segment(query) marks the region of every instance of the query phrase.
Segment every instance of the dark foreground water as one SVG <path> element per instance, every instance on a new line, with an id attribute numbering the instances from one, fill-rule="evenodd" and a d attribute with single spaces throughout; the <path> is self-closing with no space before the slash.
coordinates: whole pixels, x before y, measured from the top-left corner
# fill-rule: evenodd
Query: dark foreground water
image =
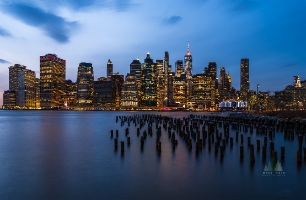
<path id="1" fill-rule="evenodd" d="M 130 131 L 131 143 L 130 147 L 126 147 L 124 155 L 120 154 L 120 143 L 118 152 L 114 152 L 114 141 L 110 137 L 110 130 L 119 130 L 119 141 L 126 141 L 124 130 L 128 125 L 121 127 L 119 123 L 115 123 L 115 115 L 125 115 L 144 114 L 144 112 L 96 112 L 52 111 L 0 111 L 0 199 L 283 199 L 306 199 L 306 166 L 305 161 L 299 166 L 296 161 L 296 152 L 298 148 L 297 136 L 293 141 L 284 141 L 282 133 L 275 133 L 275 148 L 280 156 L 280 146 L 286 146 L 285 160 L 280 161 L 284 172 L 282 176 L 263 176 L 263 171 L 270 159 L 269 153 L 265 162 L 261 158 L 261 152 L 255 151 L 256 160 L 254 166 L 250 162 L 246 144 L 247 136 L 251 136 L 252 140 L 261 139 L 261 146 L 264 138 L 255 134 L 245 133 L 245 158 L 241 161 L 239 157 L 239 144 L 234 138 L 234 146 L 231 150 L 228 144 L 223 161 L 220 156 L 214 154 L 213 145 L 211 152 L 205 147 L 197 157 L 194 149 L 190 153 L 182 141 L 178 136 L 178 145 L 174 153 L 168 136 L 164 130 L 161 138 L 162 146 L 162 152 L 160 156 L 156 153 L 155 142 L 155 124 L 153 128 L 153 137 L 147 136 L 143 152 L 140 151 L 140 141 L 137 137 L 135 127 L 131 124 Z M 177 112 L 167 113 L 163 112 L 155 114 L 169 115 L 181 118 L 190 114 L 186 112 Z M 230 132 L 232 137 L 236 132 Z"/>

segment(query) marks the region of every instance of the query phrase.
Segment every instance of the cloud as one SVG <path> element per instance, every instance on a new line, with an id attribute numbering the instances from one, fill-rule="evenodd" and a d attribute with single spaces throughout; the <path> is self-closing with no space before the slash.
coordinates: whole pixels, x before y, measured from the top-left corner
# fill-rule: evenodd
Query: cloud
<path id="1" fill-rule="evenodd" d="M 28 5 L 20 4 L 10 4 L 1 7 L 4 11 L 8 13 L 17 19 L 23 22 L 28 25 L 42 29 L 45 33 L 48 36 L 60 43 L 65 43 L 69 42 L 69 35 L 72 30 L 77 27 L 77 22 L 71 22 L 67 21 L 63 18 L 54 14 L 46 12 L 40 8 L 34 7 Z"/>
<path id="2" fill-rule="evenodd" d="M 230 9 L 234 11 L 249 11 L 254 9 L 261 5 L 264 2 L 260 0 L 224 0 L 227 1 L 225 2 L 230 4 Z"/>
<path id="3" fill-rule="evenodd" d="M 9 32 L 4 29 L 0 27 L 0 36 L 8 37 L 12 36 L 11 35 Z"/>
<path id="4" fill-rule="evenodd" d="M 170 24 L 171 25 L 179 23 L 183 18 L 179 16 L 172 16 L 168 18 L 165 18 L 164 20 L 165 25 L 166 24 Z"/>
<path id="5" fill-rule="evenodd" d="M 293 67 L 299 64 L 300 63 L 294 62 L 289 62 L 291 63 L 286 63 L 281 66 L 286 68 L 289 67 Z"/>
<path id="6" fill-rule="evenodd" d="M 5 64 L 9 64 L 10 62 L 0 58 L 0 63 Z"/>
<path id="7" fill-rule="evenodd" d="M 52 0 L 52 4 L 57 7 L 65 6 L 70 9 L 77 11 L 85 11 L 99 9 L 108 9 L 117 11 L 119 12 L 128 10 L 137 4 L 131 4 L 131 0 Z M 50 3 L 47 1 L 42 0 L 38 0 L 43 6 L 48 7 Z M 34 4 L 35 4 L 35 0 L 32 0 Z"/>

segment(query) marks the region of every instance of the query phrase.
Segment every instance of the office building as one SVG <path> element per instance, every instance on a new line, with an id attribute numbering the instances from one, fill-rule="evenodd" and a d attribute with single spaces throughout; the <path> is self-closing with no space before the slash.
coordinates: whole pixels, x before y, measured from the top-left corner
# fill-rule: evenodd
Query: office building
<path id="1" fill-rule="evenodd" d="M 121 94 L 121 107 L 132 108 L 138 107 L 138 90 L 136 81 L 136 77 L 134 73 L 128 73 L 124 82 Z"/>
<path id="2" fill-rule="evenodd" d="M 9 90 L 11 91 L 15 91 L 16 98 L 16 102 L 18 105 L 18 72 L 20 72 L 24 70 L 25 68 L 26 70 L 26 66 L 18 64 L 13 65 L 15 66 L 10 66 L 9 69 Z"/>
<path id="3" fill-rule="evenodd" d="M 212 77 L 207 75 L 203 73 L 204 74 L 197 74 L 192 77 L 192 102 L 195 102 L 199 109 L 213 109 L 215 106 L 215 92 L 216 94 L 215 86 L 215 82 L 216 81 L 212 80 Z"/>
<path id="4" fill-rule="evenodd" d="M 41 86 L 40 97 L 40 106 L 43 108 L 47 108 L 47 109 L 56 107 L 60 107 L 64 106 L 64 102 L 63 95 L 66 93 L 64 92 L 65 86 L 66 65 L 66 61 L 63 59 L 59 58 L 56 54 L 47 54 L 44 56 L 40 56 L 40 82 Z"/>
<path id="5" fill-rule="evenodd" d="M 77 103 L 80 105 L 91 105 L 93 102 L 93 96 L 94 90 L 93 85 L 94 79 L 94 75 L 92 63 L 81 62 L 79 65 L 78 69 L 77 80 Z"/>
<path id="6" fill-rule="evenodd" d="M 147 55 L 142 66 L 142 76 L 141 95 L 141 106 L 144 107 L 156 107 L 157 105 L 157 70 L 156 65 L 151 58 L 149 53 L 147 53 Z"/>
<path id="7" fill-rule="evenodd" d="M 21 70 L 23 71 L 18 72 L 18 100 L 17 105 L 22 108 L 36 108 L 36 73 L 33 71 L 27 69 Z"/>
<path id="8" fill-rule="evenodd" d="M 118 73 L 114 73 L 111 77 L 112 87 L 112 98 L 115 103 L 115 107 L 118 108 L 121 106 L 121 94 L 123 86 L 124 81 L 124 77 L 123 75 Z"/>
<path id="9" fill-rule="evenodd" d="M 112 98 L 112 81 L 104 77 L 100 77 L 97 81 L 94 81 L 94 100 L 93 102 L 95 107 L 107 107 L 105 108 L 115 107 L 115 99 Z"/>
<path id="10" fill-rule="evenodd" d="M 130 65 L 130 73 L 134 73 L 135 75 L 137 85 L 138 89 L 138 93 L 140 94 L 141 90 L 142 77 L 141 64 L 139 60 L 140 59 L 136 59 L 135 61 L 134 59 Z M 140 99 L 139 100 L 140 102 Z"/>
<path id="11" fill-rule="evenodd" d="M 217 72 L 217 66 L 216 62 L 209 62 L 208 67 L 208 76 L 211 76 L 212 78 L 212 80 L 216 80 L 217 76 L 216 70 Z"/>
<path id="12" fill-rule="evenodd" d="M 11 109 L 15 108 L 16 104 L 16 91 L 12 90 L 6 90 L 8 91 L 4 91 L 3 96 L 3 108 L 6 109 Z"/>
<path id="13" fill-rule="evenodd" d="M 107 77 L 110 81 L 111 79 L 112 74 L 113 76 L 113 64 L 110 60 L 110 58 L 107 63 Z"/>
<path id="14" fill-rule="evenodd" d="M 191 101 L 192 97 L 192 80 L 191 82 L 192 76 L 192 54 L 191 56 L 189 41 L 188 42 L 188 47 L 186 55 L 184 57 L 184 72 L 186 76 L 187 82 L 187 86 L 186 95 L 187 101 Z"/>
<path id="15" fill-rule="evenodd" d="M 240 97 L 244 100 L 247 100 L 248 93 L 250 89 L 249 74 L 249 59 L 245 58 L 243 58 L 242 60 L 241 58 L 240 69 L 240 92 L 242 96 Z"/>
<path id="16" fill-rule="evenodd" d="M 164 72 L 163 60 L 156 60 L 157 76 L 157 107 L 163 107 L 164 103 L 165 95 L 166 95 L 166 91 L 167 89 L 165 88 L 166 84 L 165 78 L 166 76 Z"/>
<path id="17" fill-rule="evenodd" d="M 182 106 L 186 105 L 187 101 L 186 95 L 187 91 L 187 85 L 186 78 L 186 74 L 182 73 L 184 74 L 180 74 L 180 76 L 174 76 L 173 79 L 173 97 L 175 104 Z"/>
<path id="18" fill-rule="evenodd" d="M 183 61 L 181 60 L 177 60 L 175 63 L 175 76 L 178 77 L 182 74 L 184 73 Z"/>

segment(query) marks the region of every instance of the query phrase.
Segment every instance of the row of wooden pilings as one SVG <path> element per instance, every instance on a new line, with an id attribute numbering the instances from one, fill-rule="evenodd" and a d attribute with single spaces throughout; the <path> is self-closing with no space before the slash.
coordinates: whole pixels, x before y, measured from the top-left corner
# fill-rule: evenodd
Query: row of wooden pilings
<path id="1" fill-rule="evenodd" d="M 278 120 L 274 118 L 256 117 L 234 117 L 206 116 L 200 116 L 190 115 L 189 117 L 181 119 L 167 116 L 144 114 L 140 115 L 128 116 L 116 116 L 116 123 L 120 120 L 121 126 L 124 126 L 126 122 L 128 126 L 125 130 L 128 147 L 131 142 L 129 135 L 129 128 L 132 123 L 137 129 L 137 137 L 140 136 L 141 129 L 147 125 L 147 130 L 144 130 L 140 139 L 140 144 L 141 150 L 143 150 L 145 141 L 148 135 L 153 136 L 152 124 L 156 123 L 156 149 L 158 153 L 161 153 L 162 147 L 160 139 L 162 134 L 161 127 L 167 132 L 174 151 L 178 143 L 176 135 L 177 133 L 190 152 L 193 148 L 193 141 L 195 144 L 195 152 L 200 153 L 207 142 L 209 151 L 211 150 L 211 145 L 214 145 L 214 150 L 217 155 L 220 150 L 220 156 L 224 157 L 228 141 L 230 141 L 230 147 L 232 148 L 234 144 L 233 139 L 230 135 L 230 128 L 236 131 L 236 144 L 239 140 L 239 132 L 243 134 L 240 134 L 240 158 L 244 157 L 244 133 L 248 133 L 252 134 L 255 130 L 256 135 L 264 135 L 264 139 L 262 148 L 259 139 L 256 140 L 256 145 L 257 151 L 262 150 L 262 158 L 266 158 L 267 154 L 267 148 L 269 147 L 269 153 L 274 161 L 278 159 L 273 140 L 275 136 L 275 132 L 284 132 L 284 139 L 294 139 L 294 135 L 298 135 L 298 142 L 297 161 L 302 163 L 302 155 L 304 150 L 304 159 L 306 159 L 306 147 L 302 148 L 303 139 L 306 129 L 306 123 L 298 122 L 292 122 L 284 120 Z M 250 135 L 247 139 L 247 143 L 249 150 L 251 162 L 255 162 L 254 144 L 252 144 Z M 118 150 L 118 130 L 116 130 L 116 135 L 114 141 L 115 150 Z M 283 145 L 280 149 L 280 156 L 283 160 L 285 157 L 285 148 Z M 124 141 L 121 141 L 121 152 L 124 152 Z M 113 130 L 111 130 L 111 139 L 113 136 Z M 223 127 L 223 132 L 218 130 Z M 268 136 L 269 138 L 269 146 L 268 145 Z"/>

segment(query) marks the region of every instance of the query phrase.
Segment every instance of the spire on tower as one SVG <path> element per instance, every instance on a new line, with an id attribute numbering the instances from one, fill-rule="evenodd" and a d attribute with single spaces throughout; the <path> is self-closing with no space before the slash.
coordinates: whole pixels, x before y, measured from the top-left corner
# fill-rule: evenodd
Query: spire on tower
<path id="1" fill-rule="evenodd" d="M 190 44 L 188 40 L 188 45 L 187 54 L 185 55 L 191 55 L 190 50 Z"/>

